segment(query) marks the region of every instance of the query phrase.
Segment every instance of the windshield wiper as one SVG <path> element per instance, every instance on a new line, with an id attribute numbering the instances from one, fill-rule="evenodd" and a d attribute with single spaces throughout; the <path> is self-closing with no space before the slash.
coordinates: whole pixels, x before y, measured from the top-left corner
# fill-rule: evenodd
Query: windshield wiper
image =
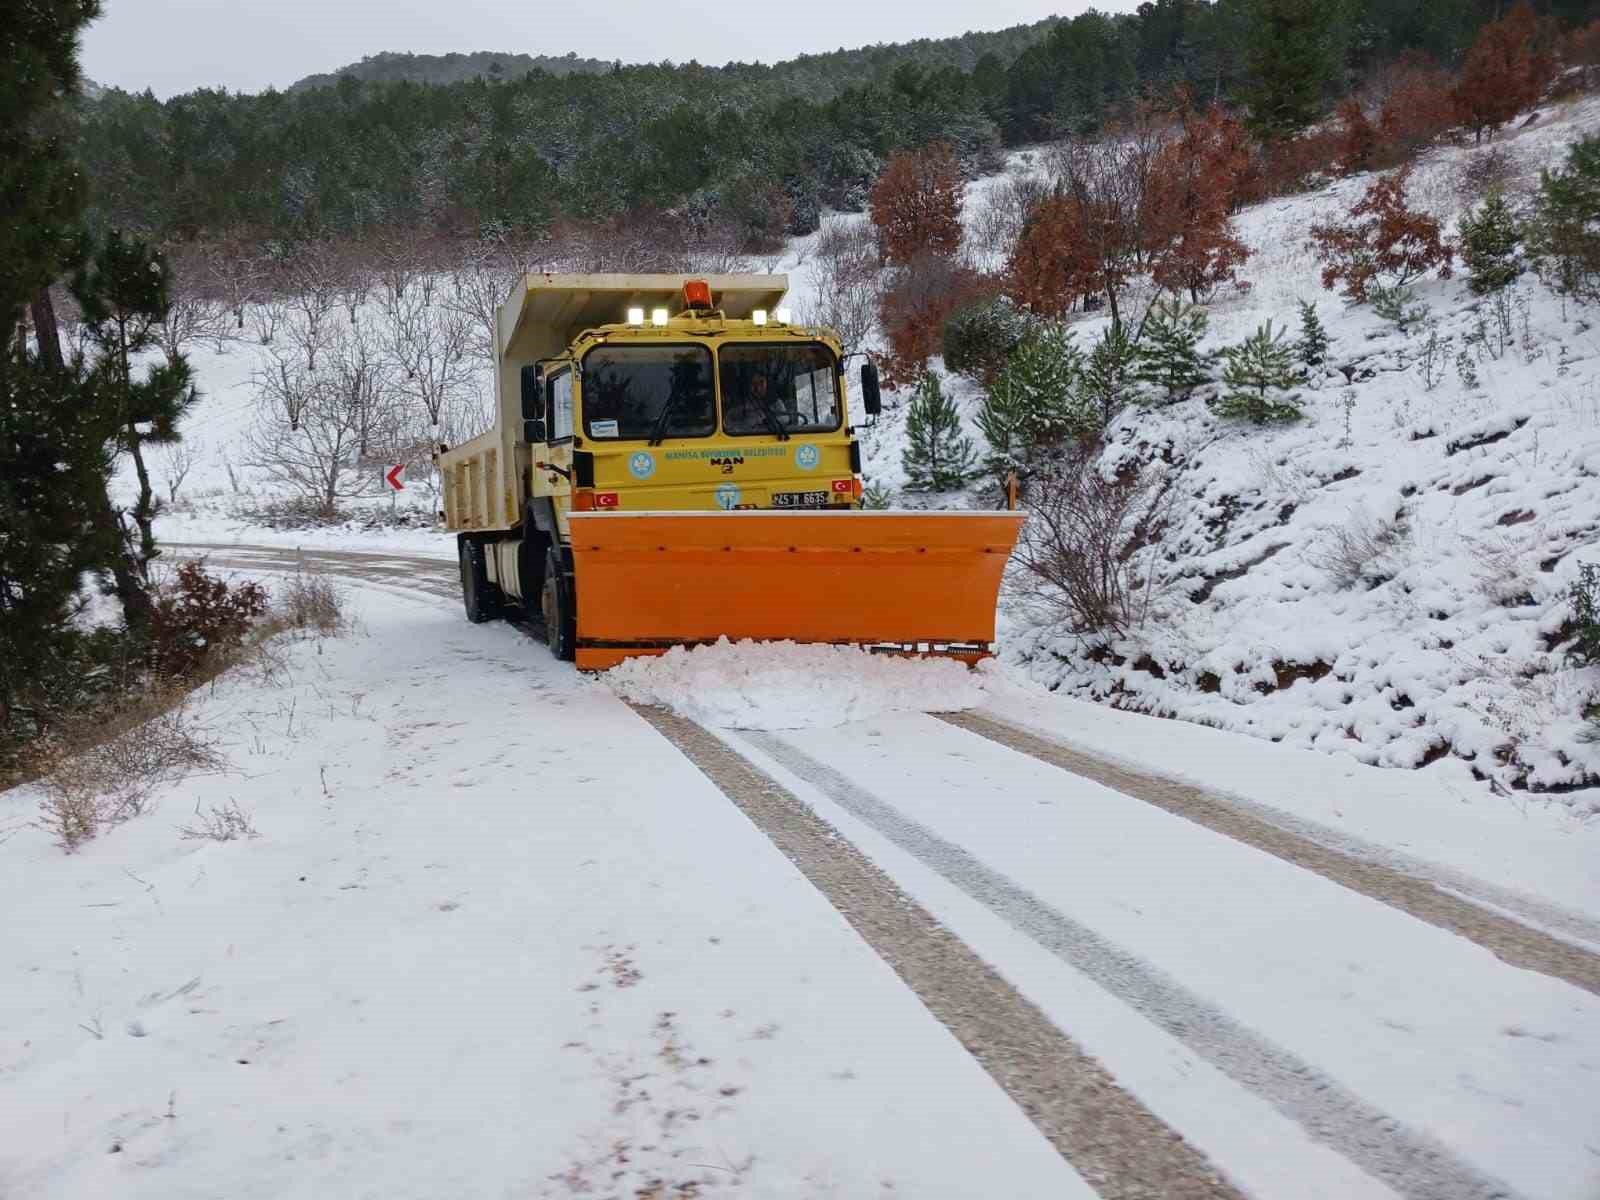
<path id="1" fill-rule="evenodd" d="M 675 406 L 676 394 L 670 392 L 653 426 L 649 440 L 647 444 L 653 446 L 660 445 L 664 438 L 668 421 Z"/>

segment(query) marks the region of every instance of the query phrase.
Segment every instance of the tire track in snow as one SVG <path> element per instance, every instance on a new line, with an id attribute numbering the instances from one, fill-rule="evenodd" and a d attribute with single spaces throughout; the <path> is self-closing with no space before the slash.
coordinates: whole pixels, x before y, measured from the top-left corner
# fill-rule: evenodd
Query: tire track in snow
<path id="1" fill-rule="evenodd" d="M 774 734 L 741 730 L 741 736 L 819 790 L 838 805 L 1240 1084 L 1256 1093 L 1322 1143 L 1409 1200 L 1507 1200 L 1517 1194 L 1509 1186 L 1456 1157 L 1442 1142 L 1376 1109 L 1300 1058 L 1230 1017 L 1157 968 L 1058 911 L 1011 879 Z"/>
<path id="2" fill-rule="evenodd" d="M 1473 941 L 1511 965 L 1545 974 L 1600 996 L 1600 955 L 1441 889 L 1472 893 L 1501 909 L 1519 912 L 1545 925 L 1600 942 L 1600 931 L 1595 922 L 1450 871 L 1429 869 L 1403 856 L 1386 855 L 1404 866 L 1375 861 L 1361 850 L 1383 853 L 1377 847 L 1335 848 L 1316 838 L 1317 827 L 1302 822 L 1297 830 L 1265 807 L 1226 800 L 1195 787 L 1112 764 L 1006 722 L 971 712 L 933 715 L 951 725 L 1154 806 L 1302 868 L 1437 927 Z"/>
<path id="3" fill-rule="evenodd" d="M 926 910 L 901 892 L 893 880 L 787 789 L 704 727 L 660 707 L 629 705 L 725 793 L 830 902 L 1014 1100 L 1052 1144 L 1104 1200 L 1243 1200 L 1242 1194 L 1200 1152 L 1116 1084 L 1108 1072 Z M 1481 1193 L 1456 1191 L 1451 1200 Z"/>

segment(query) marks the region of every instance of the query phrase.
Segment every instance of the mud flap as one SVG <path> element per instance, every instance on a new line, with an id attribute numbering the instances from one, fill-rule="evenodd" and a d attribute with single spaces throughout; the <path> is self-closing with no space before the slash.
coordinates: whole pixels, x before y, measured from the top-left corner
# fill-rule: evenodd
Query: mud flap
<path id="1" fill-rule="evenodd" d="M 1024 518 L 1022 512 L 898 512 L 798 513 L 758 511 L 721 513 L 572 513 L 570 526 L 577 592 L 577 666 L 602 670 L 634 655 L 660 653 L 672 646 L 713 642 L 719 637 L 867 645 L 901 652 L 946 654 L 971 659 L 986 656 L 994 639 L 996 603 L 1002 575 Z"/>

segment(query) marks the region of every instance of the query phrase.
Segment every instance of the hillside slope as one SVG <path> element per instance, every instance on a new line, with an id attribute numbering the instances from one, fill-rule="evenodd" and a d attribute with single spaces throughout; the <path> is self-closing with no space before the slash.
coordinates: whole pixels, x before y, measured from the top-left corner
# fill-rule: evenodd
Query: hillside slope
<path id="1" fill-rule="evenodd" d="M 1006 606 L 1005 660 L 1065 693 L 1399 767 L 1416 767 L 1452 754 L 1500 786 L 1562 792 L 1580 810 L 1600 812 L 1600 747 L 1581 711 L 1600 685 L 1600 672 L 1570 666 L 1570 588 L 1581 560 L 1600 560 L 1600 338 L 1593 312 L 1565 303 L 1529 273 L 1513 285 L 1503 345 L 1491 302 L 1472 296 L 1463 278 L 1425 281 L 1415 289 L 1429 316 L 1406 331 L 1323 290 L 1305 236 L 1310 225 L 1346 209 L 1371 181 L 1356 175 L 1314 193 L 1272 201 L 1240 214 L 1237 228 L 1255 254 L 1240 272 L 1249 288 L 1221 295 L 1210 307 L 1209 352 L 1241 340 L 1266 321 L 1298 333 L 1298 301 L 1313 301 L 1333 340 L 1328 366 L 1303 389 L 1305 420 L 1265 429 L 1215 417 L 1204 402 L 1215 387 L 1172 407 L 1132 406 L 1112 424 L 1102 466 L 1109 475 L 1128 463 L 1160 462 L 1176 500 L 1154 548 L 1157 596 L 1153 618 L 1129 638 L 1083 639 L 1014 599 Z M 1564 159 L 1567 144 L 1600 128 L 1600 98 L 1548 110 L 1487 148 L 1441 148 L 1416 167 L 1412 203 L 1451 224 L 1462 213 L 1461 174 L 1471 158 L 1498 150 L 1510 157 L 1521 189 Z M 867 468 L 882 483 L 902 488 L 903 411 L 889 413 L 874 437 Z M 896 496 L 920 505 L 993 502 L 978 485 L 960 497 Z M 1077 344 L 1087 350 L 1107 322 L 1093 316 L 1074 323 Z M 982 398 L 971 385 L 951 377 L 969 424 Z M 1431 334 L 1437 336 L 1431 387 L 1421 367 Z M 1464 382 L 1456 361 L 1467 350 L 1477 383 Z M 969 214 L 994 181 L 969 188 Z M 1490 344 L 1468 350 L 1482 322 Z"/>

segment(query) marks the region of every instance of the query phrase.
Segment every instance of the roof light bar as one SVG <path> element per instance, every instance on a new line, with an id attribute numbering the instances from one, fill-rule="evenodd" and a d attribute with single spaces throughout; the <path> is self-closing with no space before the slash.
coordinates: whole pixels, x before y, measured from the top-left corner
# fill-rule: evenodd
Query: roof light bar
<path id="1" fill-rule="evenodd" d="M 775 314 L 777 323 L 786 325 L 791 323 L 792 311 L 787 307 L 778 307 Z"/>
<path id="2" fill-rule="evenodd" d="M 641 307 L 628 307 L 626 317 L 627 323 L 631 326 L 642 326 L 645 322 L 645 310 Z"/>
<path id="3" fill-rule="evenodd" d="M 758 327 L 767 325 L 768 315 L 766 309 L 754 309 L 751 314 L 751 319 L 753 324 Z"/>
<path id="4" fill-rule="evenodd" d="M 663 307 L 657 307 L 652 309 L 651 316 L 651 325 L 659 327 L 663 327 L 667 325 L 669 320 L 669 312 L 667 308 Z"/>

